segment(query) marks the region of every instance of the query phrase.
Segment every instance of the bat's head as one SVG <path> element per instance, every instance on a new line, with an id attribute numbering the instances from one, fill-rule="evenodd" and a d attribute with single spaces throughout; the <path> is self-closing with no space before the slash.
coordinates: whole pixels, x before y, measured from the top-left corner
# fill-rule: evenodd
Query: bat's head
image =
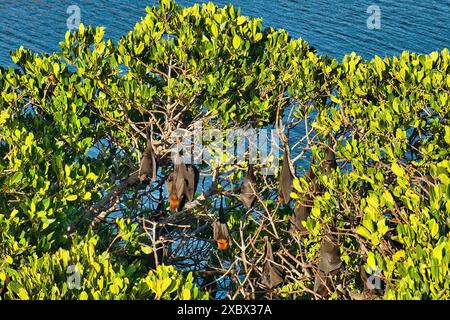
<path id="1" fill-rule="evenodd" d="M 174 194 L 170 194 L 169 197 L 169 206 L 170 210 L 175 212 L 179 210 L 178 209 L 180 204 L 180 199 Z"/>
<path id="2" fill-rule="evenodd" d="M 141 174 L 139 177 L 140 182 L 142 183 L 146 182 L 150 180 L 150 176 L 146 174 Z"/>
<path id="3" fill-rule="evenodd" d="M 217 240 L 216 240 L 218 248 L 218 250 L 222 250 L 223 251 L 228 249 L 229 245 L 229 244 L 228 240 L 224 239 L 219 239 Z"/>

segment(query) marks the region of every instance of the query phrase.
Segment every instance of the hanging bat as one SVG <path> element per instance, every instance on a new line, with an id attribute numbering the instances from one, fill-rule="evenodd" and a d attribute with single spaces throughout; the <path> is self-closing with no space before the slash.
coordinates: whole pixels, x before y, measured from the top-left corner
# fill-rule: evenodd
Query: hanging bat
<path id="1" fill-rule="evenodd" d="M 327 275 L 322 271 L 317 269 L 317 273 L 315 277 L 314 288 L 314 292 L 322 298 L 323 298 L 327 297 L 328 293 L 333 290 L 333 284 L 332 277 L 333 277 L 335 273 L 328 275 Z"/>
<path id="2" fill-rule="evenodd" d="M 324 298 L 332 288 L 332 278 L 338 271 L 341 265 L 340 254 L 340 250 L 339 245 L 336 240 L 336 237 L 330 234 L 323 237 L 321 242 L 320 255 L 320 261 L 318 267 L 318 272 L 315 277 L 314 292 L 318 294 Z"/>
<path id="3" fill-rule="evenodd" d="M 166 188 L 168 193 L 169 199 L 169 206 L 170 210 L 176 212 L 180 210 L 184 201 L 185 190 L 186 188 L 185 177 L 186 169 L 185 164 L 181 163 L 179 164 L 174 164 L 174 169 L 172 173 L 170 173 L 166 180 Z"/>
<path id="4" fill-rule="evenodd" d="M 265 245 L 265 260 L 263 268 L 262 283 L 270 289 L 274 288 L 284 281 L 281 272 L 277 266 L 273 264 L 274 259 L 272 250 L 272 246 L 267 236 L 264 237 Z"/>
<path id="5" fill-rule="evenodd" d="M 337 164 L 335 155 L 334 151 L 332 147 L 332 139 L 330 134 L 329 141 L 329 145 L 327 148 L 327 152 L 326 157 L 323 168 L 325 174 L 329 174 L 331 171 L 336 169 L 337 168 Z"/>
<path id="6" fill-rule="evenodd" d="M 340 249 L 339 245 L 336 240 L 336 237 L 331 234 L 323 237 L 321 244 L 320 253 L 321 260 L 319 264 L 319 269 L 326 273 L 329 273 L 335 270 L 340 268 L 341 264 L 340 255 Z"/>
<path id="7" fill-rule="evenodd" d="M 255 201 L 256 197 L 256 179 L 253 170 L 253 166 L 249 165 L 247 174 L 244 176 L 243 181 L 241 187 L 241 193 L 239 197 L 240 201 L 244 204 L 248 211 L 253 205 Z"/>
<path id="8" fill-rule="evenodd" d="M 44 97 L 52 95 L 53 92 L 57 85 L 58 81 L 55 75 L 54 74 L 50 74 L 47 79 L 47 84 L 44 90 Z"/>
<path id="9" fill-rule="evenodd" d="M 279 191 L 278 193 L 279 201 L 285 205 L 289 203 L 290 199 L 290 193 L 292 193 L 294 176 L 291 170 L 289 157 L 288 150 L 287 146 L 285 146 L 285 150 L 283 160 L 283 164 L 281 170 L 279 184 Z"/>
<path id="10" fill-rule="evenodd" d="M 154 151 L 152 145 L 151 138 L 148 138 L 147 142 L 147 146 L 143 154 L 143 156 L 141 162 L 139 173 L 139 178 L 141 182 L 150 181 L 148 180 L 154 181 L 156 180 L 157 168 L 157 163 Z"/>
<path id="11" fill-rule="evenodd" d="M 187 199 L 189 202 L 193 201 L 194 196 L 197 189 L 198 184 L 199 180 L 199 172 L 197 168 L 193 165 L 187 165 L 186 164 L 184 173 L 185 185 L 185 190 L 184 194 Z"/>
<path id="12" fill-rule="evenodd" d="M 294 214 L 290 218 L 291 223 L 291 227 L 290 231 L 292 232 L 294 231 L 305 232 L 308 230 L 302 225 L 302 221 L 305 221 L 308 217 L 310 215 L 313 204 L 313 198 L 316 193 L 318 188 L 316 182 L 316 177 L 312 169 L 312 165 L 314 164 L 314 159 L 315 158 L 311 157 L 311 163 L 309 169 L 305 175 L 305 179 L 310 183 L 310 194 L 305 195 L 301 202 L 297 202 L 294 210 Z"/>
<path id="13" fill-rule="evenodd" d="M 307 229 L 303 226 L 302 221 L 306 221 L 306 220 L 309 216 L 311 212 L 311 207 L 305 205 L 301 203 L 297 203 L 294 209 L 294 213 L 290 218 L 291 225 L 290 232 L 294 232 L 297 231 L 301 233 L 303 233 L 307 231 Z"/>
<path id="14" fill-rule="evenodd" d="M 223 200 L 221 196 L 221 201 L 219 211 L 219 220 L 216 220 L 213 224 L 213 232 L 214 240 L 216 241 L 218 249 L 219 250 L 223 251 L 228 249 L 230 244 L 231 239 L 230 236 L 228 226 L 225 217 L 223 207 Z"/>

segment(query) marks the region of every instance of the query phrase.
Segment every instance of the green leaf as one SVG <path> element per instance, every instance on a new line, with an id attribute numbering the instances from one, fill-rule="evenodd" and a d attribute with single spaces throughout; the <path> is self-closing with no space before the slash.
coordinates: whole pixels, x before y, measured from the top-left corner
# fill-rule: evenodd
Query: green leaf
<path id="1" fill-rule="evenodd" d="M 239 16 L 237 19 L 237 25 L 239 26 L 243 24 L 247 20 L 245 16 Z"/>
<path id="2" fill-rule="evenodd" d="M 367 240 L 371 240 L 372 236 L 372 235 L 369 230 L 368 230 L 363 226 L 359 226 L 356 228 L 356 232 L 360 235 L 367 239 Z"/>
<path id="3" fill-rule="evenodd" d="M 393 197 L 389 191 L 387 190 L 385 190 L 383 194 L 383 198 L 385 199 L 386 203 L 388 203 L 392 208 L 395 204 Z"/>
<path id="4" fill-rule="evenodd" d="M 182 294 L 181 296 L 182 300 L 190 300 L 191 298 L 191 291 L 189 289 L 185 288 L 182 289 Z"/>
<path id="5" fill-rule="evenodd" d="M 21 172 L 16 172 L 13 176 L 11 180 L 12 185 L 13 184 L 16 184 L 21 181 L 23 177 L 23 173 Z"/>
<path id="6" fill-rule="evenodd" d="M 57 63 L 54 63 L 53 66 L 53 71 L 55 76 L 58 77 L 59 77 L 60 67 L 61 66 Z"/>
<path id="7" fill-rule="evenodd" d="M 378 198 L 375 194 L 371 194 L 367 199 L 368 204 L 372 206 L 373 208 L 378 209 L 379 205 Z"/>
<path id="8" fill-rule="evenodd" d="M 78 196 L 76 195 L 70 195 L 66 197 L 66 200 L 70 202 L 72 202 L 76 200 L 77 200 Z"/>
<path id="9" fill-rule="evenodd" d="M 335 96 L 333 95 L 330 96 L 331 101 L 337 104 L 342 104 L 341 100 Z"/>
<path id="10" fill-rule="evenodd" d="M 153 251 L 151 247 L 150 246 L 146 246 L 142 245 L 141 248 L 142 252 L 145 254 L 151 254 Z"/>
<path id="11" fill-rule="evenodd" d="M 445 132 L 445 134 L 444 138 L 446 143 L 449 144 L 450 144 L 450 128 L 449 126 L 445 126 L 444 128 Z"/>
<path id="12" fill-rule="evenodd" d="M 294 179 L 293 184 L 294 189 L 299 192 L 303 192 L 303 189 L 300 184 L 299 179 Z"/>
<path id="13" fill-rule="evenodd" d="M 89 192 L 86 192 L 83 198 L 84 201 L 90 201 L 92 197 L 92 196 L 91 192 L 87 191 Z"/>
<path id="14" fill-rule="evenodd" d="M 233 46 L 235 49 L 239 49 L 241 45 L 242 41 L 240 37 L 236 34 L 235 34 L 233 38 Z"/>
<path id="15" fill-rule="evenodd" d="M 28 300 L 30 299 L 28 294 L 26 290 L 24 288 L 20 288 L 18 292 L 18 295 L 21 300 Z"/>
<path id="16" fill-rule="evenodd" d="M 439 57 L 439 52 L 435 51 L 431 53 L 430 52 L 429 57 L 430 57 L 432 61 L 436 61 Z"/>
<path id="17" fill-rule="evenodd" d="M 217 26 L 214 22 L 211 26 L 211 31 L 213 35 L 213 36 L 217 38 L 219 34 Z"/>
<path id="18" fill-rule="evenodd" d="M 263 38 L 263 34 L 261 33 L 257 33 L 254 38 L 255 42 L 257 42 L 261 40 Z"/>
<path id="19" fill-rule="evenodd" d="M 79 300 L 88 300 L 88 294 L 84 291 L 83 291 L 80 293 Z"/>
<path id="20" fill-rule="evenodd" d="M 399 177 L 403 177 L 405 174 L 405 170 L 396 163 L 392 163 L 392 164 L 391 168 L 393 173 L 397 175 Z"/>
<path id="21" fill-rule="evenodd" d="M 82 35 L 83 35 L 85 31 L 85 27 L 83 23 L 80 23 L 79 26 L 79 34 Z"/>

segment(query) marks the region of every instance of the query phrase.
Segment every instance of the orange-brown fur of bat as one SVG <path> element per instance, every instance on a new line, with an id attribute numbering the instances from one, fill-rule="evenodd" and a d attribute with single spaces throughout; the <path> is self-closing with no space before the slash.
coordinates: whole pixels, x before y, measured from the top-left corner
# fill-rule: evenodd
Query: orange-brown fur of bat
<path id="1" fill-rule="evenodd" d="M 213 225 L 213 232 L 214 240 L 216 241 L 218 249 L 219 250 L 223 251 L 228 249 L 230 244 L 230 236 L 224 213 L 223 206 L 223 199 L 221 198 L 220 206 L 219 211 L 219 219 L 214 222 Z"/>
<path id="2" fill-rule="evenodd" d="M 184 205 L 187 201 L 192 201 L 197 188 L 198 183 L 199 179 L 199 173 L 195 166 L 191 165 L 186 165 L 183 163 L 178 163 L 174 165 L 173 172 L 167 177 L 166 181 L 166 185 L 167 191 L 169 195 L 169 207 L 171 211 L 177 211 L 181 210 Z"/>
<path id="3" fill-rule="evenodd" d="M 173 172 L 167 177 L 166 182 L 166 187 L 168 192 L 169 198 L 169 206 L 170 210 L 175 212 L 180 210 L 184 201 L 185 191 L 186 186 L 184 174 L 185 174 L 185 166 L 182 162 L 181 164 L 175 164 Z"/>
<path id="4" fill-rule="evenodd" d="M 213 227 L 214 239 L 217 245 L 218 250 L 226 250 L 229 248 L 230 242 L 230 237 L 227 224 L 226 223 L 222 218 L 218 218 L 220 219 L 218 220 L 213 223 Z"/>
<path id="5" fill-rule="evenodd" d="M 180 199 L 178 198 L 176 194 L 170 194 L 169 197 L 169 206 L 171 211 L 178 211 L 179 208 L 181 203 Z"/>
<path id="6" fill-rule="evenodd" d="M 229 243 L 227 239 L 220 239 L 216 240 L 217 245 L 218 249 L 218 250 L 222 250 L 223 251 L 228 249 L 229 245 Z"/>

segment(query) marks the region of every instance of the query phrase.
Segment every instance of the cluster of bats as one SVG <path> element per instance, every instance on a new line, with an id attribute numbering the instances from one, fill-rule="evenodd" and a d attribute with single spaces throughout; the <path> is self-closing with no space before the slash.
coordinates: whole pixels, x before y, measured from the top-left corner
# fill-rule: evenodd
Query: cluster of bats
<path id="1" fill-rule="evenodd" d="M 181 211 L 187 202 L 192 202 L 199 182 L 199 171 L 194 165 L 188 164 L 184 164 L 179 157 L 173 167 L 173 171 L 168 174 L 165 183 L 169 201 L 169 209 L 174 212 Z M 155 153 L 153 149 L 151 140 L 148 138 L 146 150 L 143 153 L 139 171 L 139 179 L 141 182 L 156 181 L 158 166 Z M 229 230 L 227 225 L 223 207 L 223 199 L 221 198 L 219 213 L 219 219 L 212 224 L 213 228 L 214 239 L 219 250 L 227 250 L 230 244 L 231 239 Z M 253 171 L 253 167 L 250 165 L 243 181 L 239 198 L 248 210 L 254 205 L 256 197 L 256 179 Z"/>
<path id="2" fill-rule="evenodd" d="M 169 202 L 170 210 L 176 212 L 182 210 L 186 202 L 193 201 L 199 180 L 199 172 L 194 165 L 182 163 L 181 158 L 173 167 L 173 171 L 169 173 L 165 181 Z M 320 260 L 315 278 L 314 291 L 324 298 L 332 288 L 332 278 L 338 271 L 341 265 L 339 244 L 335 236 L 329 233 L 323 236 L 320 249 Z M 315 160 L 311 157 L 311 164 L 305 176 L 311 187 L 310 192 L 295 206 L 293 214 L 290 219 L 291 223 L 291 232 L 305 233 L 306 229 L 302 224 L 310 215 L 314 197 L 320 193 L 315 174 L 312 169 Z M 289 148 L 285 145 L 283 161 L 279 178 L 278 200 L 285 206 L 290 202 L 296 170 L 291 168 L 290 162 Z M 265 239 L 264 261 L 262 283 L 269 288 L 274 288 L 283 282 L 283 274 L 280 268 L 275 264 L 271 244 L 267 236 Z M 229 248 L 231 239 L 223 208 L 223 197 L 220 198 L 219 219 L 213 222 L 213 234 L 218 250 L 225 250 Z M 143 155 L 139 172 L 139 178 L 141 182 L 150 181 L 155 181 L 158 165 L 151 141 L 149 140 Z M 249 165 L 248 170 L 243 179 L 240 191 L 239 199 L 247 209 L 251 209 L 255 203 L 257 193 L 255 176 L 253 166 Z M 337 167 L 335 154 L 331 145 L 332 140 L 330 135 L 330 144 L 327 148 L 326 157 L 323 163 L 323 173 L 328 174 Z"/>
<path id="3" fill-rule="evenodd" d="M 320 258 L 318 269 L 315 277 L 314 292 L 322 297 L 327 296 L 332 287 L 332 278 L 338 271 L 341 265 L 339 245 L 335 236 L 330 233 L 323 235 L 319 254 Z M 310 183 L 310 192 L 306 194 L 301 201 L 297 202 L 293 214 L 290 218 L 291 224 L 290 232 L 298 232 L 301 234 L 308 232 L 301 222 L 306 220 L 310 214 L 313 205 L 314 197 L 320 193 L 320 189 L 317 183 L 315 174 L 312 169 L 314 162 L 314 158 L 312 157 L 309 169 L 305 175 L 305 179 Z M 295 174 L 291 168 L 290 163 L 289 149 L 286 145 L 280 175 L 278 197 L 280 203 L 287 205 L 290 201 L 290 195 L 293 190 L 293 182 L 295 178 Z M 283 277 L 281 269 L 274 264 L 272 247 L 267 237 L 265 239 L 265 259 L 263 283 L 269 288 L 274 288 L 283 282 Z M 323 173 L 328 174 L 337 168 L 337 164 L 334 151 L 331 146 L 332 140 L 330 136 L 330 144 L 327 148 L 326 157 L 323 166 Z"/>

